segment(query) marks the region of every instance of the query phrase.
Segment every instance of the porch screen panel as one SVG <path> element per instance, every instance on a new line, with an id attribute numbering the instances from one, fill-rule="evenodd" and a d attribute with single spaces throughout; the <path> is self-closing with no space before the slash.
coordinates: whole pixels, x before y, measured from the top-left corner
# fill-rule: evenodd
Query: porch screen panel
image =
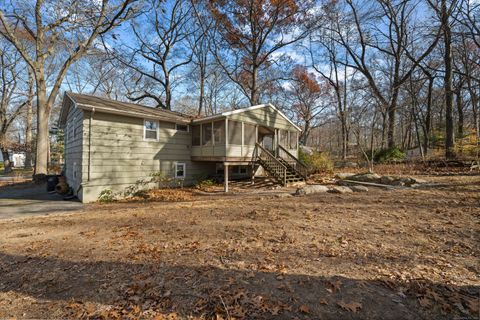
<path id="1" fill-rule="evenodd" d="M 296 132 L 290 132 L 290 149 L 297 149 L 297 145 L 298 133 Z"/>
<path id="2" fill-rule="evenodd" d="M 210 123 L 203 123 L 202 126 L 202 145 L 212 145 L 212 124 Z"/>
<path id="3" fill-rule="evenodd" d="M 284 130 L 280 130 L 279 133 L 279 141 L 280 145 L 286 148 L 290 147 L 289 146 L 288 139 L 288 131 Z"/>
<path id="4" fill-rule="evenodd" d="M 214 140 L 216 145 L 219 145 L 224 143 L 225 131 L 225 121 L 223 120 L 219 121 L 214 122 Z"/>
<path id="5" fill-rule="evenodd" d="M 247 145 L 255 145 L 256 141 L 256 130 L 255 125 L 244 123 L 244 144 Z"/>
<path id="6" fill-rule="evenodd" d="M 242 143 L 242 124 L 241 122 L 233 121 L 229 121 L 228 124 L 228 136 L 229 144 L 237 145 L 241 145 Z"/>
<path id="7" fill-rule="evenodd" d="M 193 125 L 192 128 L 192 145 L 195 146 L 200 146 L 200 125 Z"/>

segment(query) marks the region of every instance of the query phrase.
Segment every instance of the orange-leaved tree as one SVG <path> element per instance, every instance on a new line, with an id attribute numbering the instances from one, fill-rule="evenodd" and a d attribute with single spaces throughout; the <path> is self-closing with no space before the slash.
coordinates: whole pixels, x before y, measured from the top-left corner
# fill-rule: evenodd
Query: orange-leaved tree
<path id="1" fill-rule="evenodd" d="M 273 79 L 268 79 L 265 75 L 276 59 L 281 59 L 281 52 L 285 52 L 286 47 L 306 37 L 312 28 L 311 15 L 314 3 L 310 0 L 211 0 L 208 5 L 209 10 L 217 25 L 218 34 L 214 39 L 213 51 L 216 58 L 228 76 L 241 90 L 252 105 L 258 104 L 260 99 L 262 87 Z"/>

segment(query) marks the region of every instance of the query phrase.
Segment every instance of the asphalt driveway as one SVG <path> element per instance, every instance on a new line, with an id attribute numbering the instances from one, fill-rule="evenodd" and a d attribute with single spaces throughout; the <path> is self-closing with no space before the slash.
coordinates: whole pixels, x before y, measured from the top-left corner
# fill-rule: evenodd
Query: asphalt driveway
<path id="1" fill-rule="evenodd" d="M 30 183 L 22 183 L 18 184 L 0 187 L 0 219 L 6 219 L 30 216 L 35 215 L 46 215 L 56 213 L 68 212 L 82 209 L 84 205 L 77 200 L 73 200 L 65 201 L 61 195 L 57 194 L 50 194 L 46 192 L 46 184 L 37 185 Z"/>

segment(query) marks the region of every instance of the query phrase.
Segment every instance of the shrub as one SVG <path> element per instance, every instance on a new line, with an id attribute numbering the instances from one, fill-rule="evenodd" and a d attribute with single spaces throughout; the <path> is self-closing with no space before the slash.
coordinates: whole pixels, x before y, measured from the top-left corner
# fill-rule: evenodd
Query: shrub
<path id="1" fill-rule="evenodd" d="M 401 161 L 405 160 L 406 156 L 406 153 L 397 147 L 392 147 L 394 148 L 380 149 L 375 151 L 374 154 L 373 158 L 374 162 L 379 163 Z"/>
<path id="2" fill-rule="evenodd" d="M 203 179 L 205 180 L 197 181 L 197 182 L 195 186 L 197 189 L 202 190 L 208 189 L 210 187 L 214 186 L 216 184 L 214 180 L 210 179 Z"/>
<path id="3" fill-rule="evenodd" d="M 114 199 L 114 195 L 113 191 L 109 188 L 105 188 L 107 189 L 102 190 L 99 195 L 98 200 L 103 203 L 108 203 L 113 201 Z"/>
<path id="4" fill-rule="evenodd" d="M 303 151 L 299 148 L 299 159 L 305 164 L 306 164 L 309 169 L 310 173 L 329 173 L 333 172 L 334 164 L 330 157 L 328 153 L 317 152 L 315 151 L 310 154 Z"/>

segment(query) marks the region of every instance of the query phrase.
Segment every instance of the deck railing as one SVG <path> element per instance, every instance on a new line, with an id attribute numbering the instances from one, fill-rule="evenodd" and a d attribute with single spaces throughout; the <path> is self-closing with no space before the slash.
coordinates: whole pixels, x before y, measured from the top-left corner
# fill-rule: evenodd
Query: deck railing
<path id="1" fill-rule="evenodd" d="M 281 181 L 284 186 L 287 182 L 287 167 L 279 160 L 272 154 L 266 149 L 258 143 L 256 143 L 254 152 L 252 158 L 255 162 L 259 161 L 264 167 L 270 173 L 276 178 Z"/>
<path id="2" fill-rule="evenodd" d="M 286 148 L 279 144 L 278 147 L 279 153 L 279 157 L 283 159 L 287 164 L 301 176 L 305 179 L 307 179 L 307 178 L 309 171 L 308 167 L 296 157 L 289 152 Z"/>

